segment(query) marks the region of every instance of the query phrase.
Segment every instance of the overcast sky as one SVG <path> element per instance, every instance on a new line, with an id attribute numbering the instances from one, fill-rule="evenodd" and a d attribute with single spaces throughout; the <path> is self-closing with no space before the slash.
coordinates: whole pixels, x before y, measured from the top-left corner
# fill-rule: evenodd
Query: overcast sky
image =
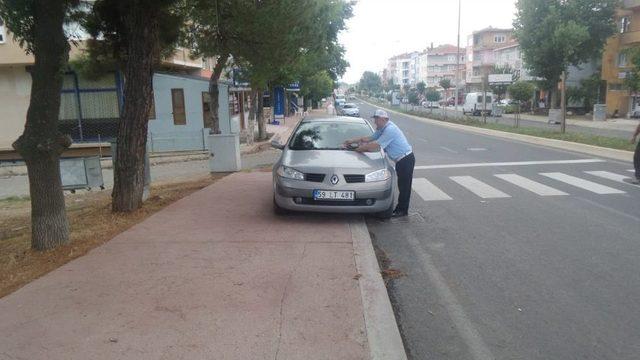
<path id="1" fill-rule="evenodd" d="M 432 43 L 436 46 L 448 43 L 456 46 L 457 36 L 457 20 L 458 2 L 454 0 L 359 0 L 354 9 L 354 15 L 347 23 L 348 29 L 340 35 L 340 41 L 346 48 L 346 58 L 351 65 L 342 79 L 349 83 L 357 82 L 365 70 L 377 72 L 383 69 L 388 58 L 394 55 L 415 50 L 423 50 Z M 515 11 L 515 0 L 462 0 L 461 31 L 461 47 L 466 46 L 466 37 L 474 31 L 490 26 L 502 28 L 511 28 Z"/>

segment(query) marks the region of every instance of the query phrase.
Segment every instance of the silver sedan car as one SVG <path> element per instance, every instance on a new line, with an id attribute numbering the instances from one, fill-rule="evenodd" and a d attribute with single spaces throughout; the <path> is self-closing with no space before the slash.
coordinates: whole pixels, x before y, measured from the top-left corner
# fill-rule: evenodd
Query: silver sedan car
<path id="1" fill-rule="evenodd" d="M 274 209 L 277 214 L 289 211 L 327 212 L 338 213 L 367 213 L 386 218 L 391 216 L 394 206 L 395 171 L 383 151 L 361 153 L 343 148 L 346 140 L 373 135 L 373 130 L 369 122 L 361 118 L 343 117 L 305 118 L 297 126 L 287 144 L 272 143 L 272 146 L 283 151 L 273 170 Z"/>

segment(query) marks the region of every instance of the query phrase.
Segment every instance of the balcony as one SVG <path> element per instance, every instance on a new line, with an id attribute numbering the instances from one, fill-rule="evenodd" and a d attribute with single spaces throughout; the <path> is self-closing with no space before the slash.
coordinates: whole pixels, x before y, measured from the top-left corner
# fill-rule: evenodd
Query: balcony
<path id="1" fill-rule="evenodd" d="M 620 35 L 620 44 L 624 46 L 626 46 L 640 43 L 640 31 L 631 31 L 621 34 Z M 640 0 L 637 1 L 640 3 Z"/>

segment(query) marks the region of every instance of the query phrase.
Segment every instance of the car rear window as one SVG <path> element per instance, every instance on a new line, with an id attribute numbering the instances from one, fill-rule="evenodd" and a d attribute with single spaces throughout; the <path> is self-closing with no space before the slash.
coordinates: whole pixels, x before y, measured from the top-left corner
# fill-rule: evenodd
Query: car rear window
<path id="1" fill-rule="evenodd" d="M 302 123 L 298 128 L 292 138 L 289 145 L 289 149 L 294 150 L 338 150 L 342 149 L 342 144 L 347 140 L 358 137 L 371 136 L 373 132 L 369 126 L 365 123 L 343 122 L 309 122 L 307 123 Z"/>

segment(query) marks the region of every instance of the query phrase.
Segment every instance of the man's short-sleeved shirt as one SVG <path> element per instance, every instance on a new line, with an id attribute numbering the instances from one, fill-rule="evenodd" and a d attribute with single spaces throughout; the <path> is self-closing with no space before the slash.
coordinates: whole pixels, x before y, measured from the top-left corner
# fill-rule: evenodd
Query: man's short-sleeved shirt
<path id="1" fill-rule="evenodd" d="M 372 140 L 376 141 L 392 160 L 395 161 L 413 150 L 402 132 L 393 122 L 389 121 L 383 129 L 376 130 L 372 136 Z"/>

